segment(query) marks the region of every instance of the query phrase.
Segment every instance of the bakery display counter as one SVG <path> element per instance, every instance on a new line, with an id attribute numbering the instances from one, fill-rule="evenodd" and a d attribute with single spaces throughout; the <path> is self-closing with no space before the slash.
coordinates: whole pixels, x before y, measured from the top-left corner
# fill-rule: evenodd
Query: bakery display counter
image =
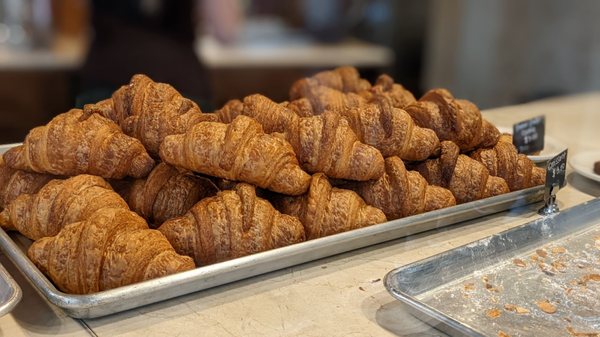
<path id="1" fill-rule="evenodd" d="M 200 330 L 204 335 L 219 336 L 238 335 L 277 336 L 281 335 L 326 336 L 370 335 L 375 336 L 420 334 L 440 335 L 441 333 L 413 318 L 386 290 L 382 279 L 391 270 L 489 236 L 538 218 L 537 211 L 542 205 L 534 204 L 494 214 L 487 215 L 452 226 L 441 228 L 354 250 L 297 265 L 157 303 L 100 318 L 79 320 L 70 318 L 50 304 L 25 281 L 13 264 L 3 262 L 22 288 L 24 300 L 12 313 L 0 318 L 2 333 L 13 336 L 54 334 L 67 335 L 130 336 L 197 335 Z M 600 137 L 593 126 L 600 125 L 600 117 L 596 112 L 600 104 L 600 93 L 540 101 L 524 105 L 507 107 L 483 112 L 484 116 L 496 125 L 510 126 L 515 122 L 542 114 L 546 116 L 547 134 L 567 145 L 571 156 L 584 151 L 600 150 Z M 600 184 L 568 169 L 567 186 L 558 193 L 558 204 L 562 210 L 600 196 Z M 32 321 L 30 311 L 41 319 Z"/>

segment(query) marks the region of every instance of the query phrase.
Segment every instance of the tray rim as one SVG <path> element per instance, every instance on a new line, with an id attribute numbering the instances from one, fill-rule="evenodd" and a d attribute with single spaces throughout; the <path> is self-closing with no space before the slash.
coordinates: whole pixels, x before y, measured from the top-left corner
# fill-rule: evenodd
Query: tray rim
<path id="1" fill-rule="evenodd" d="M 19 303 L 22 298 L 22 291 L 20 287 L 1 263 L 0 264 L 0 278 L 4 280 L 7 284 L 12 293 L 11 295 L 5 303 L 0 304 L 0 317 L 1 317 L 11 312 L 14 307 Z"/>
<path id="2" fill-rule="evenodd" d="M 462 323 L 412 296 L 404 291 L 394 288 L 391 280 L 398 274 L 405 270 L 439 259 L 443 256 L 449 254 L 454 251 L 469 246 L 476 245 L 480 242 L 484 242 L 491 237 L 508 233 L 541 221 L 547 221 L 547 219 L 554 219 L 555 216 L 565 213 L 575 212 L 579 209 L 593 204 L 598 204 L 597 207 L 600 207 L 600 197 L 597 197 L 566 209 L 557 214 L 536 218 L 514 227 L 480 239 L 425 258 L 393 269 L 384 275 L 383 284 L 390 295 L 404 304 L 410 313 L 421 319 L 423 317 L 433 320 L 436 324 L 435 326 L 441 326 L 458 331 L 463 336 L 470 336 L 485 337 L 485 334 L 467 324 Z"/>

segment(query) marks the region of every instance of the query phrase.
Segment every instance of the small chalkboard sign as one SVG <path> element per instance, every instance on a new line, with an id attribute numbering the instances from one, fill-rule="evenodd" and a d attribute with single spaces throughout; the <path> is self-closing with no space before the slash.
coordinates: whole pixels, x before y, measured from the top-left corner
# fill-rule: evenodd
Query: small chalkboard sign
<path id="1" fill-rule="evenodd" d="M 565 177 L 567 158 L 567 148 L 565 150 L 553 158 L 548 161 L 546 171 L 546 188 L 562 188 L 566 183 Z"/>
<path id="2" fill-rule="evenodd" d="M 539 116 L 534 118 L 517 123 L 513 125 L 513 142 L 519 153 L 530 154 L 543 150 L 544 146 L 545 126 L 545 116 Z"/>

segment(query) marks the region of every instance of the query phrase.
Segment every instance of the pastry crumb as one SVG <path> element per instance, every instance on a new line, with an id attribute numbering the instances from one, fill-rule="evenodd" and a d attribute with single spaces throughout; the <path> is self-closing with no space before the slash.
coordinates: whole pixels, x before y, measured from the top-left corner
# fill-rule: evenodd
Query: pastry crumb
<path id="1" fill-rule="evenodd" d="M 517 258 L 513 260 L 513 264 L 519 267 L 525 267 L 527 266 L 525 262 L 525 261 L 522 260 Z"/>
<path id="2" fill-rule="evenodd" d="M 541 301 L 537 301 L 536 304 L 540 309 L 546 313 L 551 314 L 552 314 L 556 313 L 557 309 L 556 307 L 547 300 L 539 300 Z"/>
<path id="3" fill-rule="evenodd" d="M 501 312 L 499 309 L 495 308 L 494 308 L 486 311 L 486 316 L 493 319 L 497 318 L 501 316 Z"/>

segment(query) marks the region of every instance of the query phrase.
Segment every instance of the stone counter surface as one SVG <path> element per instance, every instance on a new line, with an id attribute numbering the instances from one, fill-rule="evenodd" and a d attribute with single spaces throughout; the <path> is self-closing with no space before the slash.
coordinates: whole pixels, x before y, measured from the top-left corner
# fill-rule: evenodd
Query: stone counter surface
<path id="1" fill-rule="evenodd" d="M 541 205 L 536 204 L 404 238 L 300 265 L 106 317 L 79 321 L 68 317 L 60 310 L 47 303 L 3 255 L 0 260 L 23 288 L 23 300 L 12 313 L 0 318 L 0 336 L 42 336 L 47 335 L 70 336 L 350 336 L 444 336 L 444 334 L 409 316 L 397 301 L 388 294 L 382 282 L 386 273 L 395 268 L 503 231 L 538 217 L 536 211 Z M 546 134 L 568 145 L 571 156 L 580 151 L 600 149 L 600 93 L 552 99 L 485 111 L 485 117 L 498 126 L 510 126 L 515 122 L 542 114 L 546 115 Z M 600 196 L 600 183 L 585 178 L 569 170 L 567 176 L 568 186 L 558 193 L 559 206 L 563 209 Z"/>

